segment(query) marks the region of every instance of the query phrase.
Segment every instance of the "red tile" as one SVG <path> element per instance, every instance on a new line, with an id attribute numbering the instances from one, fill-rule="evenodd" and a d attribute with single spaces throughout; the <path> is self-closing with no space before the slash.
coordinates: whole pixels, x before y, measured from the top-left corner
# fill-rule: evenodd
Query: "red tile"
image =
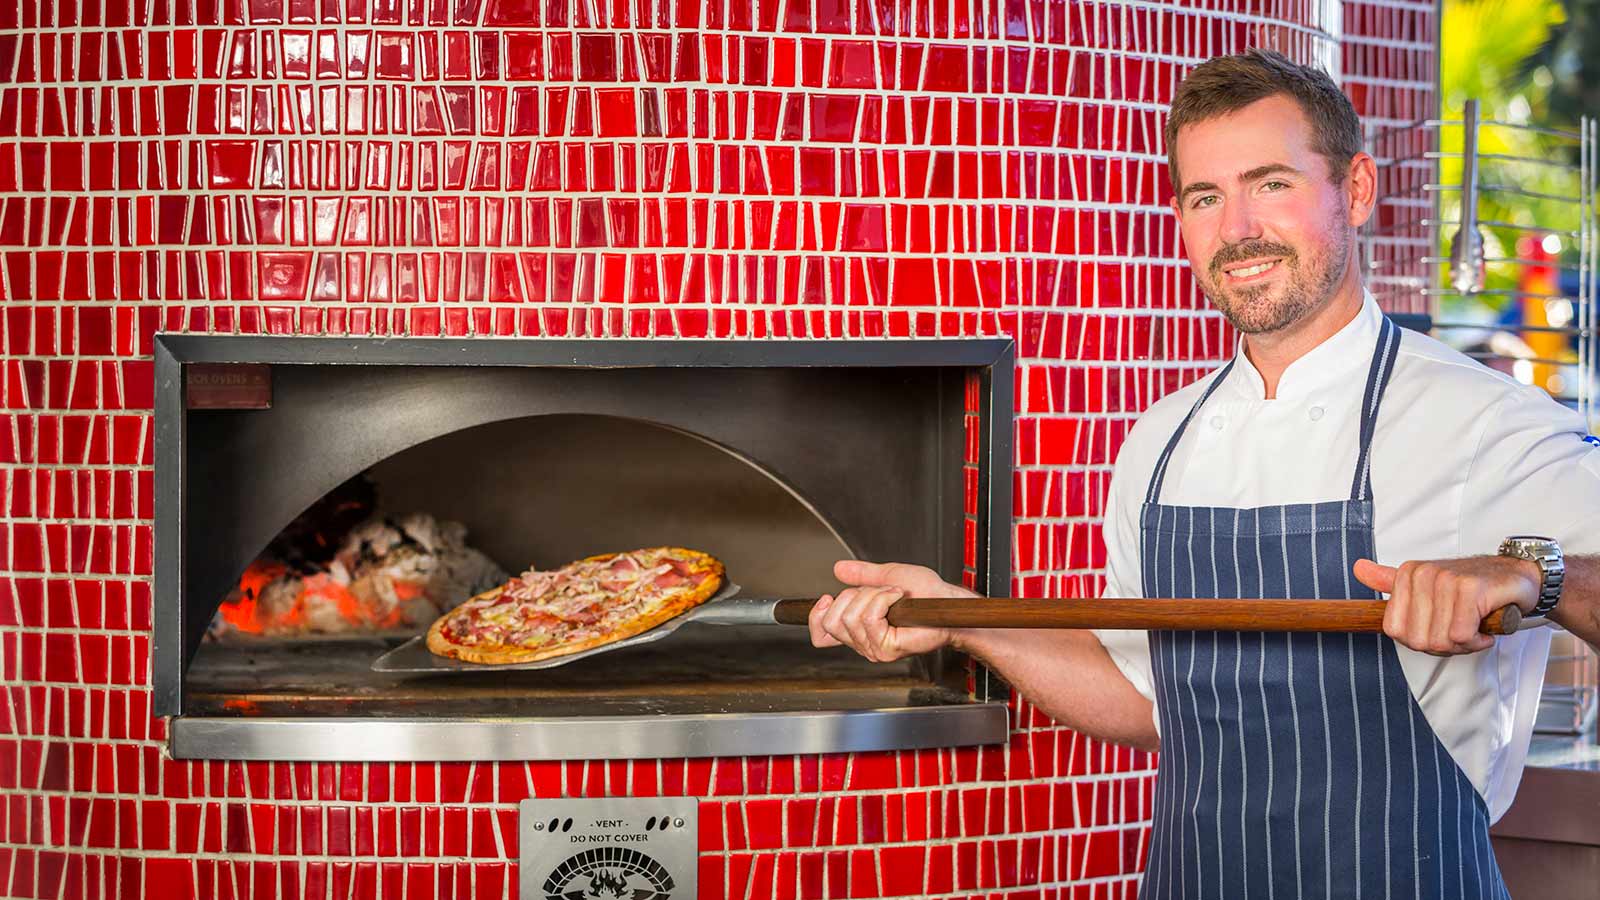
<path id="1" fill-rule="evenodd" d="M 814 845 L 818 841 L 817 820 L 819 809 L 818 800 L 810 798 L 799 798 L 785 801 L 785 812 L 786 824 L 785 847 L 802 847 Z"/>
<path id="2" fill-rule="evenodd" d="M 495 811 L 488 809 L 476 808 L 462 813 L 470 813 L 470 837 L 468 853 L 474 857 L 493 858 L 501 856 L 496 834 Z M 447 821 L 446 828 L 451 827 Z"/>
<path id="3" fill-rule="evenodd" d="M 860 828 L 859 841 L 863 843 L 877 843 L 885 840 L 886 798 L 880 794 L 867 794 L 858 798 Z"/>
<path id="4" fill-rule="evenodd" d="M 154 857 L 143 860 L 142 884 L 147 893 L 174 898 L 189 898 L 195 896 L 194 871 L 192 860 Z"/>
<path id="5" fill-rule="evenodd" d="M 748 801 L 742 805 L 745 824 L 746 844 L 749 848 L 759 850 L 776 848 L 784 845 L 783 810 L 785 801 L 774 799 Z"/>
<path id="6" fill-rule="evenodd" d="M 472 876 L 475 889 L 475 900 L 502 900 L 509 868 L 503 864 L 480 864 L 473 867 Z"/>
<path id="7" fill-rule="evenodd" d="M 371 862 L 357 862 L 354 866 L 352 885 L 353 897 L 357 900 L 376 900 L 380 896 L 378 892 L 379 876 L 379 865 Z M 397 870 L 393 881 L 399 884 L 399 874 Z"/>
<path id="8" fill-rule="evenodd" d="M 701 900 L 708 898 L 723 900 L 727 895 L 724 889 L 724 880 L 725 856 L 701 856 L 698 861 L 697 882 Z"/>
<path id="9" fill-rule="evenodd" d="M 467 857 L 467 810 L 460 807 L 447 807 L 437 811 L 443 821 L 442 831 L 443 839 L 441 852 L 448 857 Z M 436 810 L 426 810 L 431 814 Z"/>
<path id="10" fill-rule="evenodd" d="M 933 894 L 955 891 L 955 851 L 941 841 L 963 823 L 999 840 L 961 846 L 963 886 L 1052 880 L 1047 842 L 1004 836 L 1075 825 L 1097 828 L 1077 852 L 1109 880 L 1084 896 L 1122 892 L 1144 846 L 1113 826 L 1148 816 L 1150 759 L 1052 731 L 1033 707 L 1017 705 L 1022 731 L 1005 750 L 707 761 L 449 766 L 220 765 L 160 761 L 164 725 L 149 715 L 153 335 L 160 329 L 201 333 L 700 338 L 1016 336 L 1024 363 L 1018 394 L 1017 461 L 1030 465 L 1015 481 L 1016 512 L 1032 520 L 1019 545 L 1020 591 L 1078 597 L 1098 590 L 1105 477 L 1135 413 L 1203 374 L 1234 340 L 1216 317 L 1159 313 L 1204 309 L 1191 275 L 1150 260 L 1177 246 L 1156 139 L 1160 114 L 1143 109 L 1104 118 L 1098 100 L 1167 103 L 1179 66 L 1131 57 L 1113 71 L 1066 64 L 1083 47 L 1115 48 L 1117 29 L 1075 32 L 1067 14 L 1045 4 L 1001 24 L 936 4 L 914 28 L 934 37 L 922 46 L 848 35 L 854 16 L 842 6 L 673 7 L 647 23 L 627 11 L 487 0 L 481 22 L 460 20 L 444 6 L 340 8 L 354 32 L 319 31 L 321 12 L 298 0 L 189 11 L 118 3 L 0 13 L 0 30 L 31 35 L 13 51 L 19 89 L 0 97 L 0 115 L 26 132 L 0 143 L 0 191 L 37 193 L 0 199 L 4 367 L 0 372 L 0 462 L 50 468 L 11 479 L 0 554 L 23 579 L 0 602 L 0 622 L 30 628 L 0 636 L 11 699 L 0 722 L 79 742 L 17 745 L 0 773 L 80 795 L 53 798 L 82 841 L 128 841 L 180 857 L 121 862 L 42 848 L 44 808 L 7 803 L 13 894 L 88 895 L 135 883 L 162 896 L 380 896 L 458 895 L 503 896 L 507 865 L 198 860 L 246 837 L 279 856 L 467 852 L 485 857 L 495 836 L 514 844 L 514 811 L 478 804 L 563 795 L 720 796 L 734 806 L 717 833 L 764 850 L 838 840 L 913 842 L 871 855 L 734 854 L 708 868 L 714 894 L 822 896 L 823 887 L 916 895 L 919 853 Z M 1362 113 L 1409 121 L 1432 102 L 1425 69 L 1431 12 L 1348 7 L 1346 32 L 1368 38 L 1343 62 Z M 1181 58 L 1248 35 L 1208 13 L 1135 10 L 1137 34 L 1160 30 Z M 102 97 L 73 118 L 47 82 L 58 75 Z M 1053 779 L 1117 771 L 1135 773 L 1079 789 Z M 814 798 L 745 801 L 745 796 L 828 790 L 825 812 Z M 980 791 L 878 793 L 973 781 Z M 191 794 L 250 799 L 250 805 L 181 802 Z M 1070 46 L 1028 47 L 1042 33 L 1063 35 Z M 736 272 L 721 257 L 757 250 Z M 1062 215 L 1060 201 L 1104 207 Z M 1004 34 L 1004 54 L 981 42 Z M 1299 23 L 1301 9 L 1270 13 Z"/>
<path id="11" fill-rule="evenodd" d="M 724 803 L 710 801 L 703 801 L 699 804 L 698 821 L 699 846 L 704 850 L 712 851 L 725 849 L 724 832 Z"/>
<path id="12" fill-rule="evenodd" d="M 439 800 L 446 803 L 459 803 L 465 801 L 467 780 L 469 772 L 467 763 L 439 763 L 438 768 L 440 784 Z"/>

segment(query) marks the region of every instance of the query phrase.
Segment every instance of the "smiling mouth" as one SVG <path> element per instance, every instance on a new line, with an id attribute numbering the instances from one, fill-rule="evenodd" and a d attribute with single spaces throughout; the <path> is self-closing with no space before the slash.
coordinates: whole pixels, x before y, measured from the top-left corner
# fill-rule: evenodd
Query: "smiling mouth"
<path id="1" fill-rule="evenodd" d="M 1225 274 L 1232 280 L 1247 280 L 1264 274 L 1275 268 L 1281 262 L 1279 258 L 1239 267 L 1224 269 Z"/>

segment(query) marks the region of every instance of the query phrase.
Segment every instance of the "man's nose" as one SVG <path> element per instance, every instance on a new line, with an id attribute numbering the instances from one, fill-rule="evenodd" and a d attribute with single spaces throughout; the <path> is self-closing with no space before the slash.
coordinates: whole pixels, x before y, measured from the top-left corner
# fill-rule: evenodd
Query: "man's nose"
<path id="1" fill-rule="evenodd" d="M 1219 236 L 1224 243 L 1233 244 L 1245 240 L 1261 237 L 1260 222 L 1254 212 L 1252 203 L 1246 198 L 1233 198 L 1225 202 L 1222 213 L 1221 232 Z"/>

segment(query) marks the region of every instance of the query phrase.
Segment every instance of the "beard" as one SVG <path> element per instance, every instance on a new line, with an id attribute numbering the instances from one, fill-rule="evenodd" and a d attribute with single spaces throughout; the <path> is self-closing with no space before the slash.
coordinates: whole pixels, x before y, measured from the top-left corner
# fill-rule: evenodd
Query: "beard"
<path id="1" fill-rule="evenodd" d="M 1326 304 L 1335 291 L 1349 258 L 1351 240 L 1341 221 L 1328 231 L 1329 244 L 1303 255 L 1290 245 L 1264 240 L 1250 240 L 1224 246 L 1209 262 L 1206 274 L 1199 277 L 1202 289 L 1237 331 L 1246 335 L 1276 332 L 1292 326 Z M 1227 288 L 1223 265 L 1260 257 L 1279 257 L 1290 277 L 1268 284 Z"/>

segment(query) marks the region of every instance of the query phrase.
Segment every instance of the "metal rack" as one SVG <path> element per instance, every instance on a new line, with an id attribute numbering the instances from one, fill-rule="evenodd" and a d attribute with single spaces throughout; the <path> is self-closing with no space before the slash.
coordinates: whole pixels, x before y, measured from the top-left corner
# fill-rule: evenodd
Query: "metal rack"
<path id="1" fill-rule="evenodd" d="M 1428 315 L 1435 335 L 1481 361 L 1532 383 L 1534 372 L 1547 373 L 1540 383 L 1580 413 L 1595 433 L 1595 284 L 1600 238 L 1596 217 L 1597 128 L 1594 117 L 1583 117 L 1575 131 L 1481 118 L 1478 101 L 1467 101 L 1461 119 L 1432 119 L 1407 125 L 1369 130 L 1367 147 L 1378 162 L 1380 205 L 1362 239 L 1368 282 L 1386 310 Z M 1556 633 L 1535 730 L 1543 734 L 1593 735 L 1600 696 L 1600 656 L 1566 632 Z M 1529 303 L 1545 312 L 1544 320 L 1508 326 L 1441 312 L 1450 299 Z M 1526 291 L 1510 274 L 1530 264 L 1543 267 L 1560 282 L 1563 273 L 1577 276 L 1574 291 Z M 1537 222 L 1495 213 L 1504 197 L 1532 202 L 1538 212 Z M 1552 259 L 1527 259 L 1507 242 L 1522 235 L 1551 250 Z M 1558 341 L 1574 348 L 1572 358 L 1547 350 Z M 1459 177 L 1441 177 L 1445 169 L 1459 169 Z"/>

